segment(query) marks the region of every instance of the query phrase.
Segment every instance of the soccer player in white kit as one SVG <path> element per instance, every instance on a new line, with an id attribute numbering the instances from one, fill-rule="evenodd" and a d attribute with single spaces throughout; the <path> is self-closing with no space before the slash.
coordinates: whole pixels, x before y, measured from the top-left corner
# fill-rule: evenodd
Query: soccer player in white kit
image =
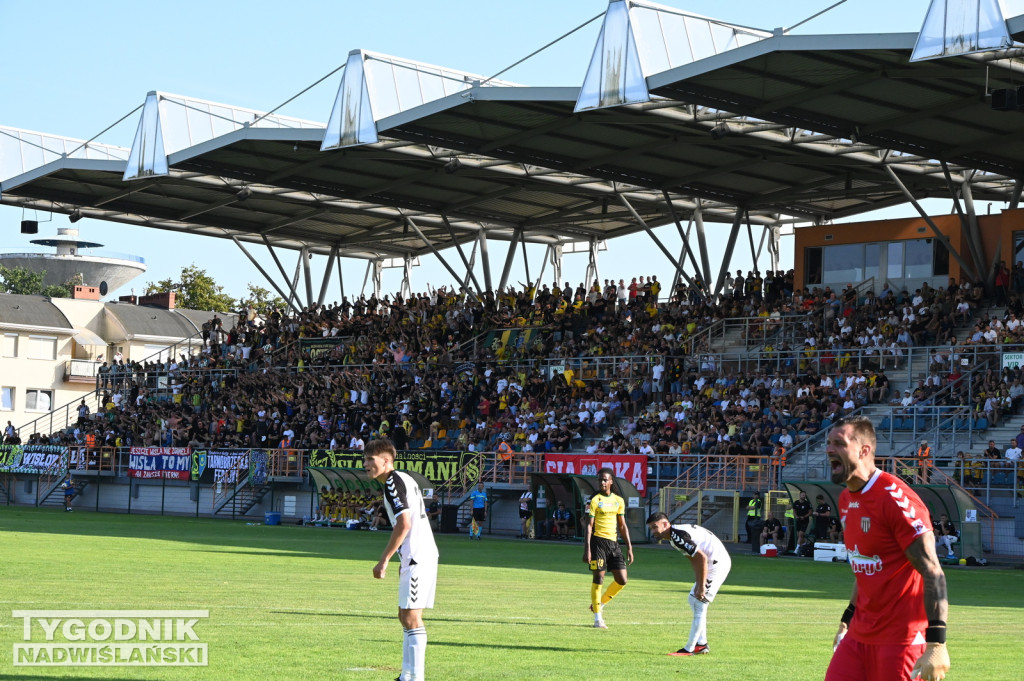
<path id="1" fill-rule="evenodd" d="M 437 574 L 438 554 L 420 488 L 410 475 L 394 469 L 395 448 L 389 439 L 384 438 L 371 441 L 366 445 L 363 456 L 364 467 L 370 477 L 383 483 L 386 510 L 393 528 L 386 547 L 373 571 L 374 578 L 384 579 L 390 559 L 397 552 L 400 557 L 399 598 L 399 619 L 404 629 L 402 673 L 395 681 L 424 681 L 427 637 L 422 618 L 422 609 L 433 607 Z"/>
<path id="2" fill-rule="evenodd" d="M 672 525 L 664 512 L 655 512 L 648 517 L 647 524 L 652 536 L 669 541 L 673 547 L 688 557 L 695 574 L 695 582 L 689 594 L 689 600 L 693 615 L 690 636 L 686 646 L 675 652 L 668 654 L 674 656 L 687 656 L 710 653 L 707 643 L 707 610 L 731 570 L 731 558 L 723 544 L 714 534 L 702 527 L 688 524 Z"/>

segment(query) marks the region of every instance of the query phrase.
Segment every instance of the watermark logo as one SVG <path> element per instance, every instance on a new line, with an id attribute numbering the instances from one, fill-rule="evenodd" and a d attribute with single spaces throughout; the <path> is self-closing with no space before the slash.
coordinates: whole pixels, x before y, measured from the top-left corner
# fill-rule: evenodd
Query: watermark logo
<path id="1" fill-rule="evenodd" d="M 23 622 L 22 642 L 13 644 L 13 666 L 208 666 L 207 644 L 201 641 L 197 629 L 201 621 L 209 617 L 209 610 L 14 610 L 11 616 Z"/>

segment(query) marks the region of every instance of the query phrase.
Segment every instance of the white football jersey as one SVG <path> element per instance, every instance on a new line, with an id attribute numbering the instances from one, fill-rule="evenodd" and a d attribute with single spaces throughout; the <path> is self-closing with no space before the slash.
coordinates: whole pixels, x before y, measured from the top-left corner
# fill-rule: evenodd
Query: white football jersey
<path id="1" fill-rule="evenodd" d="M 399 550 L 403 561 L 424 562 L 437 560 L 438 554 L 419 485 L 407 474 L 394 469 L 384 481 L 385 507 L 392 526 L 396 525 L 397 517 L 406 512 L 412 525 Z"/>
<path id="2" fill-rule="evenodd" d="M 670 542 L 672 546 L 689 557 L 694 556 L 698 550 L 704 553 L 710 563 L 726 558 L 728 554 L 724 545 L 716 535 L 702 527 L 688 524 L 671 525 L 670 532 Z"/>

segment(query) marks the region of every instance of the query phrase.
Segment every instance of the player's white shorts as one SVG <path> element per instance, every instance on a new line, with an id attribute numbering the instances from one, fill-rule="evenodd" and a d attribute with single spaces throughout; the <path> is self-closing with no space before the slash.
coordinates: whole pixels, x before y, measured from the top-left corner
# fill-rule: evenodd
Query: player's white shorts
<path id="1" fill-rule="evenodd" d="M 726 579 L 731 569 L 731 558 L 726 554 L 723 558 L 719 558 L 709 566 L 705 586 L 705 602 L 710 603 L 713 601 L 719 589 Z M 690 592 L 690 596 L 694 595 L 695 585 Z"/>
<path id="2" fill-rule="evenodd" d="M 409 565 L 403 557 L 400 569 L 398 608 L 407 610 L 418 609 L 428 609 L 433 607 L 437 577 L 437 571 L 438 565 L 436 561 L 418 563 Z"/>

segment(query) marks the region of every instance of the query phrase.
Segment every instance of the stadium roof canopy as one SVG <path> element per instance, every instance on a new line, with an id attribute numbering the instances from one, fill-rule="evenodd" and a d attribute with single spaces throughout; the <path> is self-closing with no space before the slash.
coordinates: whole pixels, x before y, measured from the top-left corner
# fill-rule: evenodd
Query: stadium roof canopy
<path id="1" fill-rule="evenodd" d="M 921 160 L 937 160 L 1015 178 L 1024 175 L 1024 122 L 1018 111 L 999 111 L 992 108 L 992 90 L 1015 89 L 1024 76 L 1019 49 L 947 57 L 929 61 L 909 62 L 918 34 L 883 34 L 875 35 L 781 35 L 649 77 L 650 92 L 743 116 L 801 128 L 902 153 Z M 1007 23 L 1024 28 L 1024 17 L 1017 17 Z"/>
<path id="2" fill-rule="evenodd" d="M 799 222 L 825 222 L 928 196 L 950 197 L 969 185 L 974 199 L 1017 202 L 1024 173 L 1024 117 L 991 109 L 991 89 L 1011 89 L 1024 70 L 1015 49 L 911 63 L 916 35 L 795 36 L 736 26 L 658 6 L 611 2 L 582 88 L 531 88 L 355 49 L 349 56 L 333 108 L 324 124 L 162 93 L 149 93 L 131 149 L 0 128 L 0 203 L 115 221 L 370 260 L 405 259 L 458 244 L 464 266 L 473 269 L 460 245 L 473 243 L 485 258 L 487 237 L 560 246 L 588 242 L 592 256 L 597 241 L 676 221 L 732 223 L 726 266 L 741 222 L 767 227 Z M 1005 22 L 1011 35 L 1024 34 L 1024 16 Z"/>

